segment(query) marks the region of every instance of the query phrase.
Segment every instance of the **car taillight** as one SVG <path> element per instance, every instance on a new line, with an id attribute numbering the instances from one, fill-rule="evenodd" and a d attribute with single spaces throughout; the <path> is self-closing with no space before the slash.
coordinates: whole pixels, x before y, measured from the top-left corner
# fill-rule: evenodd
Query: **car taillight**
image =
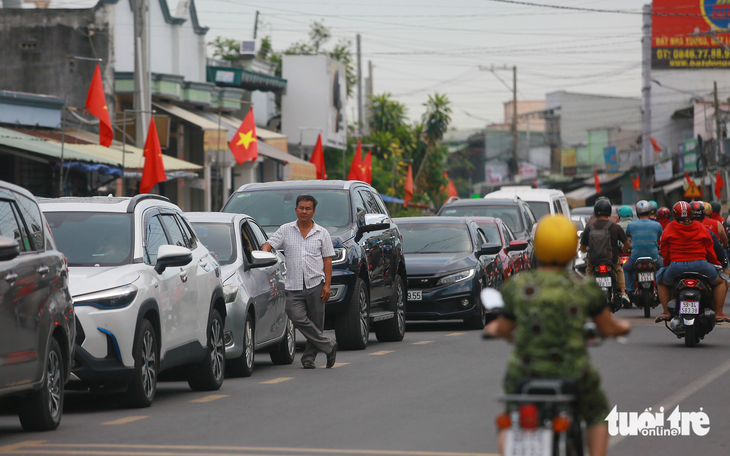
<path id="1" fill-rule="evenodd" d="M 611 267 L 607 265 L 600 265 L 596 267 L 596 271 L 599 273 L 607 273 L 611 271 Z"/>
<path id="2" fill-rule="evenodd" d="M 538 409 L 536 405 L 532 404 L 525 404 L 520 406 L 520 426 L 525 429 L 532 429 L 537 428 L 538 424 Z"/>
<path id="3" fill-rule="evenodd" d="M 552 422 L 554 431 L 559 433 L 568 431 L 571 423 L 569 418 L 566 416 L 561 414 L 554 417 Z"/>
<path id="4" fill-rule="evenodd" d="M 684 282 L 687 286 L 691 287 L 695 287 L 698 283 L 698 281 L 694 279 L 685 279 Z"/>
<path id="5" fill-rule="evenodd" d="M 504 413 L 499 415 L 498 415 L 495 421 L 497 426 L 499 430 L 506 429 L 510 427 L 511 427 L 511 419 L 509 415 L 510 414 Z"/>

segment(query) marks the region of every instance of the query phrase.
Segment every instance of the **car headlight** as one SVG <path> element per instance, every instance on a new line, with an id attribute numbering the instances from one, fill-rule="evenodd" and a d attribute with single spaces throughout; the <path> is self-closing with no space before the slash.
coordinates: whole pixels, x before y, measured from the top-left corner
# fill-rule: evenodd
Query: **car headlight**
<path id="1" fill-rule="evenodd" d="M 335 254 L 332 258 L 332 264 L 336 264 L 343 263 L 346 261 L 347 257 L 347 249 L 343 248 L 334 248 Z"/>
<path id="2" fill-rule="evenodd" d="M 475 274 L 475 269 L 469 269 L 445 276 L 440 279 L 437 283 L 437 285 L 445 285 L 467 280 L 472 278 Z"/>
<path id="3" fill-rule="evenodd" d="M 237 283 L 231 283 L 223 286 L 223 290 L 225 298 L 225 303 L 230 303 L 235 301 L 236 299 L 239 287 Z"/>
<path id="4" fill-rule="evenodd" d="M 74 297 L 74 306 L 92 306 L 101 309 L 116 309 L 125 307 L 131 304 L 136 297 L 138 290 L 136 286 L 131 284 L 98 292 L 91 293 Z"/>

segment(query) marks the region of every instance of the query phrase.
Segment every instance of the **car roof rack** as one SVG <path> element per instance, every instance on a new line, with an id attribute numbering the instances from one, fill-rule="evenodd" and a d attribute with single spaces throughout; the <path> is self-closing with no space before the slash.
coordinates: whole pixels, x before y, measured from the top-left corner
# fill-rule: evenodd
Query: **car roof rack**
<path id="1" fill-rule="evenodd" d="M 140 194 L 132 197 L 127 208 L 127 213 L 133 213 L 136 206 L 139 202 L 149 199 L 154 199 L 163 201 L 170 202 L 169 198 L 160 195 L 150 194 Z"/>

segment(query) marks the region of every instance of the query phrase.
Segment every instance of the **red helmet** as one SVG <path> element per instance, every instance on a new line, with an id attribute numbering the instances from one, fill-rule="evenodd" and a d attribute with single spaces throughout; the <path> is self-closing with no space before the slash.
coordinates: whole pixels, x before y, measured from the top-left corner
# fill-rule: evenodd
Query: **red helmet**
<path id="1" fill-rule="evenodd" d="M 662 207 L 657 210 L 657 219 L 671 218 L 670 217 L 670 211 L 667 207 Z"/>
<path id="2" fill-rule="evenodd" d="M 672 209 L 674 216 L 676 220 L 681 221 L 690 219 L 692 212 L 690 204 L 684 201 L 680 201 L 674 204 Z"/>

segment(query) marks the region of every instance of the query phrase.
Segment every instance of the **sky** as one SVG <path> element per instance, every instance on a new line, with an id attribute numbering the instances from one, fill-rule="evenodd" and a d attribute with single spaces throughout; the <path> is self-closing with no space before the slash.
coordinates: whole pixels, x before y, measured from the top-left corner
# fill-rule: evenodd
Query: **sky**
<path id="1" fill-rule="evenodd" d="M 372 61 L 374 94 L 388 93 L 406 106 L 410 120 L 420 119 L 429 94 L 443 93 L 452 101 L 452 126 L 461 129 L 482 128 L 488 124 L 503 122 L 503 103 L 512 100 L 512 67 L 517 66 L 517 100 L 544 100 L 546 93 L 562 90 L 607 95 L 641 97 L 641 9 L 646 0 L 524 0 L 530 3 L 588 9 L 621 10 L 627 13 L 578 11 L 532 6 L 488 0 L 195 0 L 200 24 L 211 28 L 206 37 L 209 42 L 218 36 L 237 39 L 252 39 L 256 10 L 259 14 L 258 37 L 270 36 L 275 50 L 285 50 L 291 43 L 306 40 L 311 22 L 320 21 L 332 31 L 332 39 L 325 49 L 341 39 L 351 40 L 354 54 L 356 33 L 361 35 L 363 78 L 367 73 L 367 62 Z M 95 4 L 96 0 L 52 0 L 52 7 L 86 7 Z M 351 120 L 356 111 L 355 98 L 348 100 L 348 115 Z M 178 0 L 168 0 L 173 12 Z"/>

